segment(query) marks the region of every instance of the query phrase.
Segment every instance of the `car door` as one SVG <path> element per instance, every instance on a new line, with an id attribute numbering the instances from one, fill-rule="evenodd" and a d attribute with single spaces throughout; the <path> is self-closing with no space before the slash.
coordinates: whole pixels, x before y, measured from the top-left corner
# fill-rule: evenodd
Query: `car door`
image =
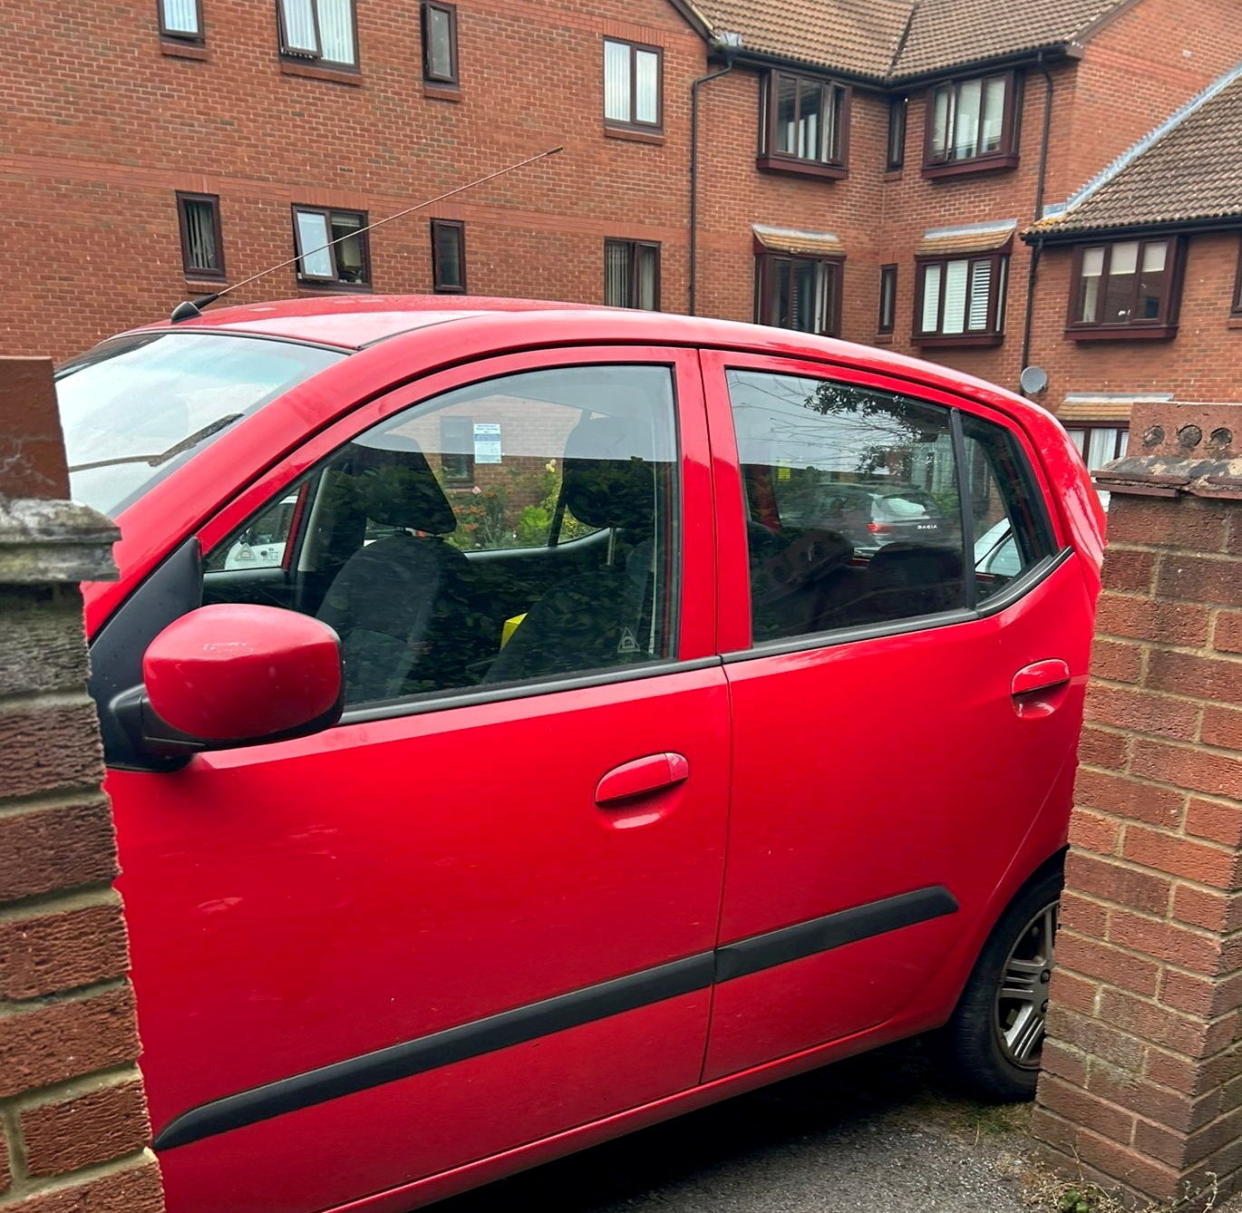
<path id="1" fill-rule="evenodd" d="M 504 357 L 439 374 L 358 408 L 244 489 L 201 533 L 206 598 L 293 605 L 333 624 L 345 649 L 347 700 L 341 724 L 314 737 L 200 754 L 179 772 L 112 771 L 148 1091 L 171 1209 L 187 1213 L 309 1213 L 412 1182 L 694 1086 L 701 1068 L 722 876 L 727 774 L 727 691 L 711 633 L 714 583 L 705 423 L 697 359 L 681 351 L 585 349 Z M 249 580 L 240 553 L 259 534 L 267 547 Z M 508 557 L 518 590 L 503 595 Z M 471 468 L 460 456 L 465 424 Z"/>
<path id="2" fill-rule="evenodd" d="M 1056 537 L 1031 452 L 1018 428 L 998 414 L 908 382 L 813 363 L 722 354 L 704 356 L 721 535 L 720 633 L 733 710 L 732 804 L 716 995 L 704 1078 L 709 1080 L 877 1028 L 896 1036 L 943 1022 L 1002 897 L 1061 844 L 1087 658 L 1084 628 L 1067 626 L 1090 607 L 1081 579 Z M 843 502 L 865 492 L 901 493 L 929 504 L 897 537 L 882 523 L 860 528 Z M 1018 549 L 1011 569 L 993 562 L 977 569 L 965 554 L 1004 517 Z"/>

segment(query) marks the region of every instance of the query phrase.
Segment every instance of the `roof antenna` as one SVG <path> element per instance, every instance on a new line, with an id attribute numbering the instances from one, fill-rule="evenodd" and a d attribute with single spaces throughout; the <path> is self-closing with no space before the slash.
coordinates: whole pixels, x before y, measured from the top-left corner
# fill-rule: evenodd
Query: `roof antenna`
<path id="1" fill-rule="evenodd" d="M 186 300 L 176 305 L 170 316 L 170 323 L 176 323 L 201 316 L 202 309 L 235 290 L 269 274 L 326 249 L 344 240 L 352 238 L 395 220 L 542 159 L 560 153 L 564 146 L 556 146 L 464 184 L 332 240 L 322 246 L 298 253 L 293 257 L 267 268 L 217 292 L 204 295 L 192 301 Z"/>

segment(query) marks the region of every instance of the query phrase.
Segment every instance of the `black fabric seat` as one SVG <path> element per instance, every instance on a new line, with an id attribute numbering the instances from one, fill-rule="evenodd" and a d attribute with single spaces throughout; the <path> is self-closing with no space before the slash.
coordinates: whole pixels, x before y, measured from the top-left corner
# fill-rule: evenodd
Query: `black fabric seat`
<path id="1" fill-rule="evenodd" d="M 837 619 L 841 604 L 857 597 L 859 590 L 852 588 L 860 572 L 849 567 L 854 551 L 852 544 L 837 531 L 791 528 L 773 531 L 754 521 L 749 526 L 750 575 L 754 640 L 759 641 L 810 634 L 840 625 Z"/>
<path id="2" fill-rule="evenodd" d="M 510 681 L 584 670 L 600 669 L 651 659 L 654 582 L 654 497 L 656 489 L 653 464 L 631 454 L 639 447 L 628 423 L 619 417 L 583 419 L 568 438 L 563 473 L 563 502 L 575 518 L 592 527 L 612 529 L 606 562 L 601 568 L 571 576 L 552 586 L 532 607 L 487 672 L 486 682 Z"/>
<path id="3" fill-rule="evenodd" d="M 938 613 L 960 607 L 964 604 L 961 554 L 955 549 L 925 545 L 895 543 L 881 548 L 872 557 L 867 571 L 865 599 L 859 604 L 860 622 L 873 622 Z"/>
<path id="4" fill-rule="evenodd" d="M 336 492 L 340 512 L 395 531 L 353 551 L 329 587 L 317 616 L 340 635 L 345 667 L 346 703 L 354 704 L 464 685 L 469 664 L 480 659 L 489 629 L 476 607 L 470 586 L 470 568 L 464 554 L 441 538 L 456 528 L 455 516 L 421 451 L 404 441 L 400 450 L 354 445 L 338 468 L 342 474 Z"/>

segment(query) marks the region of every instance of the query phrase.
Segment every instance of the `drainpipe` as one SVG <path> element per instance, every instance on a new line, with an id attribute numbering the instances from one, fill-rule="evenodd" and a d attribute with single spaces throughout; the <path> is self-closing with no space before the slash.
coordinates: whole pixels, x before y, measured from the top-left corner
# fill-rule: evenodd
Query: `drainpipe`
<path id="1" fill-rule="evenodd" d="M 702 86 L 727 74 L 733 69 L 735 59 L 742 46 L 741 34 L 725 31 L 713 39 L 712 48 L 724 57 L 725 64 L 723 68 L 694 80 L 691 89 L 690 159 L 689 172 L 689 210 L 688 315 L 697 315 L 697 214 L 698 192 L 698 112 L 699 92 Z"/>
<path id="2" fill-rule="evenodd" d="M 1046 86 L 1042 127 L 1040 155 L 1037 176 L 1034 209 L 1034 217 L 1037 222 L 1043 215 L 1054 87 L 1054 83 L 1041 50 L 1036 63 L 1044 77 Z M 1020 368 L 1024 369 L 1029 363 L 1033 317 L 1033 307 L 1036 283 L 1043 242 L 1040 236 L 1031 247 L 1031 258 L 1028 277 Z"/>

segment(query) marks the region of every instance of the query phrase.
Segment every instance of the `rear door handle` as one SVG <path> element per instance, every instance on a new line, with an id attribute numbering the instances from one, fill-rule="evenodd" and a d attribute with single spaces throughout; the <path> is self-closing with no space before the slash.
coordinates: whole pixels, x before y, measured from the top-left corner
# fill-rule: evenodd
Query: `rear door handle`
<path id="1" fill-rule="evenodd" d="M 1037 718 L 1051 715 L 1063 700 L 1062 693 L 1069 684 L 1071 677 L 1068 664 L 1062 659 L 1047 659 L 1029 665 L 1021 669 L 1014 675 L 1011 685 L 1011 695 L 1016 713 L 1021 718 Z"/>
<path id="2" fill-rule="evenodd" d="M 673 752 L 663 752 L 630 761 L 611 770 L 600 779 L 595 790 L 596 805 L 609 806 L 625 802 L 675 786 L 685 781 L 689 775 L 689 762 L 683 755 Z"/>

